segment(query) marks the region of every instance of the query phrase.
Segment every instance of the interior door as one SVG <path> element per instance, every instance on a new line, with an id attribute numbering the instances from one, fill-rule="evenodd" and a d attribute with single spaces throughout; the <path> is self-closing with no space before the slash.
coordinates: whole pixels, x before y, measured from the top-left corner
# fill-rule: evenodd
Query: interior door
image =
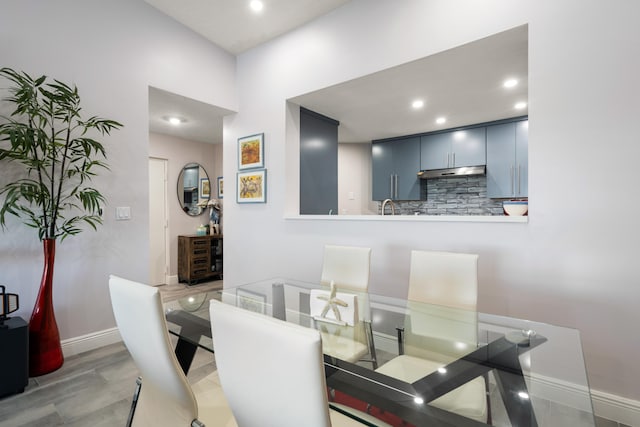
<path id="1" fill-rule="evenodd" d="M 149 158 L 149 213 L 150 269 L 150 284 L 155 286 L 168 283 L 168 236 L 167 181 L 167 171 L 168 167 L 166 159 Z"/>

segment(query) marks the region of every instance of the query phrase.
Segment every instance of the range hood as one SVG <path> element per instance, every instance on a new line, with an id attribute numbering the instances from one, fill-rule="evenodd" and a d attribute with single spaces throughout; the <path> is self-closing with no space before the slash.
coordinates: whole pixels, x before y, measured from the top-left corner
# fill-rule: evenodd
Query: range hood
<path id="1" fill-rule="evenodd" d="M 486 166 L 482 165 L 483 166 L 476 166 L 462 167 L 441 169 L 429 170 L 425 170 L 417 173 L 419 179 L 429 179 L 440 178 L 455 177 L 469 175 L 486 175 Z"/>

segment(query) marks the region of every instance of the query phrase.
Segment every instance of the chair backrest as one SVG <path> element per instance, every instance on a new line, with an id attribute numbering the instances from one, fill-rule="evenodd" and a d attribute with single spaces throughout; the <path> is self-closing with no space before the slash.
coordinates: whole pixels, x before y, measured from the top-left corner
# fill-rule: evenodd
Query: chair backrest
<path id="1" fill-rule="evenodd" d="M 318 331 L 245 310 L 213 299 L 210 303 L 210 313 L 217 368 L 222 387 L 238 425 L 245 427 L 271 426 L 286 427 L 330 427 L 329 411 L 324 371 L 321 339 Z"/>
<path id="2" fill-rule="evenodd" d="M 368 290 L 370 273 L 370 264 L 371 248 L 329 245 L 325 245 L 324 250 L 323 265 L 321 279 L 322 284 L 329 285 L 331 281 L 335 282 L 339 289 L 350 289 L 365 292 Z"/>
<path id="3" fill-rule="evenodd" d="M 189 426 L 198 416 L 198 408 L 196 399 L 171 347 L 160 295 L 157 288 L 110 275 L 109 286 L 113 311 L 120 334 L 138 369 L 142 378 L 142 386 L 133 421 L 132 426 Z"/>
<path id="4" fill-rule="evenodd" d="M 474 348 L 478 341 L 477 328 L 477 267 L 478 255 L 474 254 L 414 250 L 411 254 L 410 279 L 408 296 L 409 304 L 413 301 L 431 304 L 430 306 L 414 306 L 405 331 L 405 350 L 407 354 L 424 357 L 434 360 L 447 361 L 447 355 L 464 354 Z"/>
<path id="5" fill-rule="evenodd" d="M 477 307 L 477 297 L 478 287 L 477 272 L 478 254 L 472 254 L 413 250 L 411 254 L 408 300 L 424 302 L 475 311 Z"/>

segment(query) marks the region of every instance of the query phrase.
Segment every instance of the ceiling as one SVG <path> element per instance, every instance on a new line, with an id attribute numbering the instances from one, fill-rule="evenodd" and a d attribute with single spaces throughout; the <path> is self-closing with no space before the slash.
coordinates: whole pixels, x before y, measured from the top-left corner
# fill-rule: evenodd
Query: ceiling
<path id="1" fill-rule="evenodd" d="M 198 101 L 153 87 L 149 87 L 149 131 L 177 137 L 188 140 L 207 143 L 222 143 L 223 133 L 223 117 L 233 113 L 233 111 Z M 168 117 L 180 118 L 183 122 L 177 125 L 169 124 Z"/>
<path id="2" fill-rule="evenodd" d="M 294 98 L 290 101 L 339 121 L 339 142 L 367 142 L 371 140 L 449 128 L 528 114 L 528 109 L 518 110 L 513 109 L 515 102 L 527 102 L 528 86 L 528 31 L 525 25 L 416 61 Z M 248 9 L 249 0 L 144 0 L 150 4 L 232 53 L 240 53 L 287 32 L 348 2 L 347 0 L 264 0 L 265 7 L 261 15 L 256 15 Z M 191 140 L 214 143 L 222 143 L 222 117 L 233 112 L 150 87 L 149 98 L 150 130 Z M 165 117 L 175 115 L 185 118 L 187 122 L 179 126 L 169 125 Z M 506 91 L 501 82 L 508 77 L 518 78 L 520 84 Z M 420 97 L 426 105 L 417 111 L 411 108 L 410 103 Z M 447 122 L 442 125 L 435 125 L 435 116 L 446 116 Z"/>
<path id="3" fill-rule="evenodd" d="M 264 4 L 263 10 L 258 13 L 253 12 L 249 6 L 250 0 L 144 0 L 149 4 L 231 53 L 236 55 L 292 30 L 350 1 L 351 0 L 261 0 Z"/>
<path id="4" fill-rule="evenodd" d="M 249 9 L 250 0 L 144 0 L 149 4 L 229 52 L 236 55 L 279 36 L 337 8 L 351 0 L 263 0 L 264 8 L 258 15 Z M 203 103 L 191 99 L 150 87 L 149 94 L 149 125 L 150 131 L 195 141 L 213 143 L 222 143 L 222 117 L 233 112 Z M 178 126 L 171 125 L 164 119 L 170 116 L 178 116 L 184 118 L 188 121 Z"/>

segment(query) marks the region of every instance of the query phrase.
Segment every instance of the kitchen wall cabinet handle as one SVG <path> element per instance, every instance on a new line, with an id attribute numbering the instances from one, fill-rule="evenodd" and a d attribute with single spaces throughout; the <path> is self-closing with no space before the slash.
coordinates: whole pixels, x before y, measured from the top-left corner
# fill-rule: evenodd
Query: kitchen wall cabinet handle
<path id="1" fill-rule="evenodd" d="M 396 173 L 394 176 L 394 191 L 393 198 L 396 199 L 398 198 L 398 176 Z"/>
<path id="2" fill-rule="evenodd" d="M 394 197 L 394 181 L 394 175 L 392 174 L 390 174 L 390 190 L 389 197 L 392 198 Z"/>
<path id="3" fill-rule="evenodd" d="M 447 168 L 451 167 L 450 164 L 450 153 L 447 153 Z"/>
<path id="4" fill-rule="evenodd" d="M 450 167 L 454 167 L 456 166 L 455 153 L 454 151 L 452 154 L 452 163 Z"/>
<path id="5" fill-rule="evenodd" d="M 521 193 L 521 166 L 522 165 L 518 164 L 517 177 L 518 181 L 518 194 L 520 197 Z"/>
<path id="6" fill-rule="evenodd" d="M 510 174 L 511 192 L 510 190 L 512 197 L 514 194 L 514 167 L 513 163 L 510 167 Z"/>

